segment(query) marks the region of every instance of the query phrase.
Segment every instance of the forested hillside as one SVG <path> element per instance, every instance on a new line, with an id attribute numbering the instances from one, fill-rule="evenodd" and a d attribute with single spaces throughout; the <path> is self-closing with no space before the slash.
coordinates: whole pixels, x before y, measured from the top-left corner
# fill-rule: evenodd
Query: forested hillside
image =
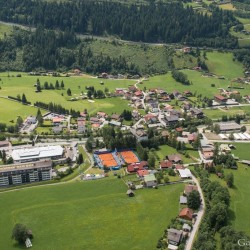
<path id="1" fill-rule="evenodd" d="M 49 29 L 58 29 L 81 33 L 87 33 L 95 35 L 116 35 L 126 40 L 152 42 L 164 42 L 168 43 L 185 42 L 191 45 L 202 46 L 232 48 L 237 47 L 238 44 L 237 39 L 229 34 L 229 29 L 232 25 L 236 25 L 239 22 L 234 18 L 232 13 L 220 10 L 214 6 L 211 10 L 211 15 L 196 12 L 190 7 L 185 8 L 181 3 L 163 3 L 144 5 L 125 5 L 120 3 L 110 2 L 75 1 L 69 2 L 54 2 L 23 0 L 0 0 L 0 20 L 35 26 L 41 25 Z"/>

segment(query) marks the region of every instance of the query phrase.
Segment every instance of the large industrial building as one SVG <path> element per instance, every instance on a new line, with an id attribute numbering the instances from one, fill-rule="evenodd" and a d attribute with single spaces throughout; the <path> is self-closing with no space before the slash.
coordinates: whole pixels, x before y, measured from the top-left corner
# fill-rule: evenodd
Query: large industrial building
<path id="1" fill-rule="evenodd" d="M 12 155 L 12 156 L 14 163 L 22 163 L 26 162 L 37 161 L 45 159 L 49 159 L 54 160 L 59 159 L 63 157 L 64 150 L 63 149 L 61 146 L 47 146 L 45 147 L 35 147 L 31 148 L 19 149 L 13 150 Z"/>
<path id="2" fill-rule="evenodd" d="M 0 167 L 0 187 L 5 187 L 13 185 L 18 185 L 26 183 L 30 183 L 34 182 L 50 180 L 51 179 L 52 165 L 52 161 L 50 160 L 46 160 L 44 161 L 39 161 L 27 163 L 14 164 L 10 165 L 5 165 Z"/>

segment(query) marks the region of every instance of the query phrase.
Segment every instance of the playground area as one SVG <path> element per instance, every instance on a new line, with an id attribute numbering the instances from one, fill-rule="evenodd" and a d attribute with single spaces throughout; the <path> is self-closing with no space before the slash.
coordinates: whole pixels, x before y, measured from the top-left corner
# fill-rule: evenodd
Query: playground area
<path id="1" fill-rule="evenodd" d="M 116 151 L 98 151 L 94 152 L 93 157 L 95 162 L 98 166 L 101 169 L 108 168 L 111 170 L 119 170 L 123 164 L 124 165 L 125 163 L 129 164 L 133 163 L 140 162 L 139 158 L 137 156 L 132 150 L 128 150 L 120 151 L 119 152 L 115 150 Z"/>

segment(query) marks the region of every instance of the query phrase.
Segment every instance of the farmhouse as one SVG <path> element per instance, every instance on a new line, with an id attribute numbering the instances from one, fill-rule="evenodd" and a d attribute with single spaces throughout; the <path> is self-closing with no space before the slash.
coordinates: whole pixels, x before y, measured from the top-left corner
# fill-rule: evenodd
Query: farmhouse
<path id="1" fill-rule="evenodd" d="M 168 160 L 163 160 L 165 161 L 161 161 L 160 164 L 160 169 L 172 168 L 173 167 L 173 163 L 172 162 Z"/>
<path id="2" fill-rule="evenodd" d="M 52 161 L 50 160 L 44 160 L 46 161 L 41 161 L 26 163 L 7 165 L 3 165 L 0 169 L 0 187 L 7 186 L 22 184 L 26 183 L 42 181 L 49 180 L 51 179 Z"/>
<path id="3" fill-rule="evenodd" d="M 50 159 L 54 160 L 55 159 L 59 159 L 63 157 L 64 150 L 63 149 L 61 146 L 47 146 L 45 147 L 37 147 L 22 149 L 17 149 L 12 151 L 12 157 L 15 163 L 21 163 L 25 162 L 38 161 L 44 159 Z"/>
<path id="4" fill-rule="evenodd" d="M 179 216 L 181 218 L 187 220 L 192 220 L 193 215 L 193 211 L 191 209 L 187 208 L 184 208 L 180 211 Z"/>
<path id="5" fill-rule="evenodd" d="M 168 240 L 169 244 L 175 245 L 175 246 L 179 245 L 180 242 L 182 238 L 182 231 L 175 229 L 171 228 L 167 230 L 168 232 Z"/>
<path id="6" fill-rule="evenodd" d="M 215 95 L 214 98 L 215 101 L 221 105 L 226 105 L 228 98 L 221 95 Z"/>

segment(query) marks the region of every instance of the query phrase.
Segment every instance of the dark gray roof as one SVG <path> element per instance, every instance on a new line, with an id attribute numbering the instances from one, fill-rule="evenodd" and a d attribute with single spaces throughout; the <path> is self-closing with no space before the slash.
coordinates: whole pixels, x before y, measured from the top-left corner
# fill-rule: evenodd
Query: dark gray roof
<path id="1" fill-rule="evenodd" d="M 167 230 L 168 232 L 168 239 L 169 241 L 179 243 L 181 239 L 182 233 L 183 232 L 172 228 Z"/>

